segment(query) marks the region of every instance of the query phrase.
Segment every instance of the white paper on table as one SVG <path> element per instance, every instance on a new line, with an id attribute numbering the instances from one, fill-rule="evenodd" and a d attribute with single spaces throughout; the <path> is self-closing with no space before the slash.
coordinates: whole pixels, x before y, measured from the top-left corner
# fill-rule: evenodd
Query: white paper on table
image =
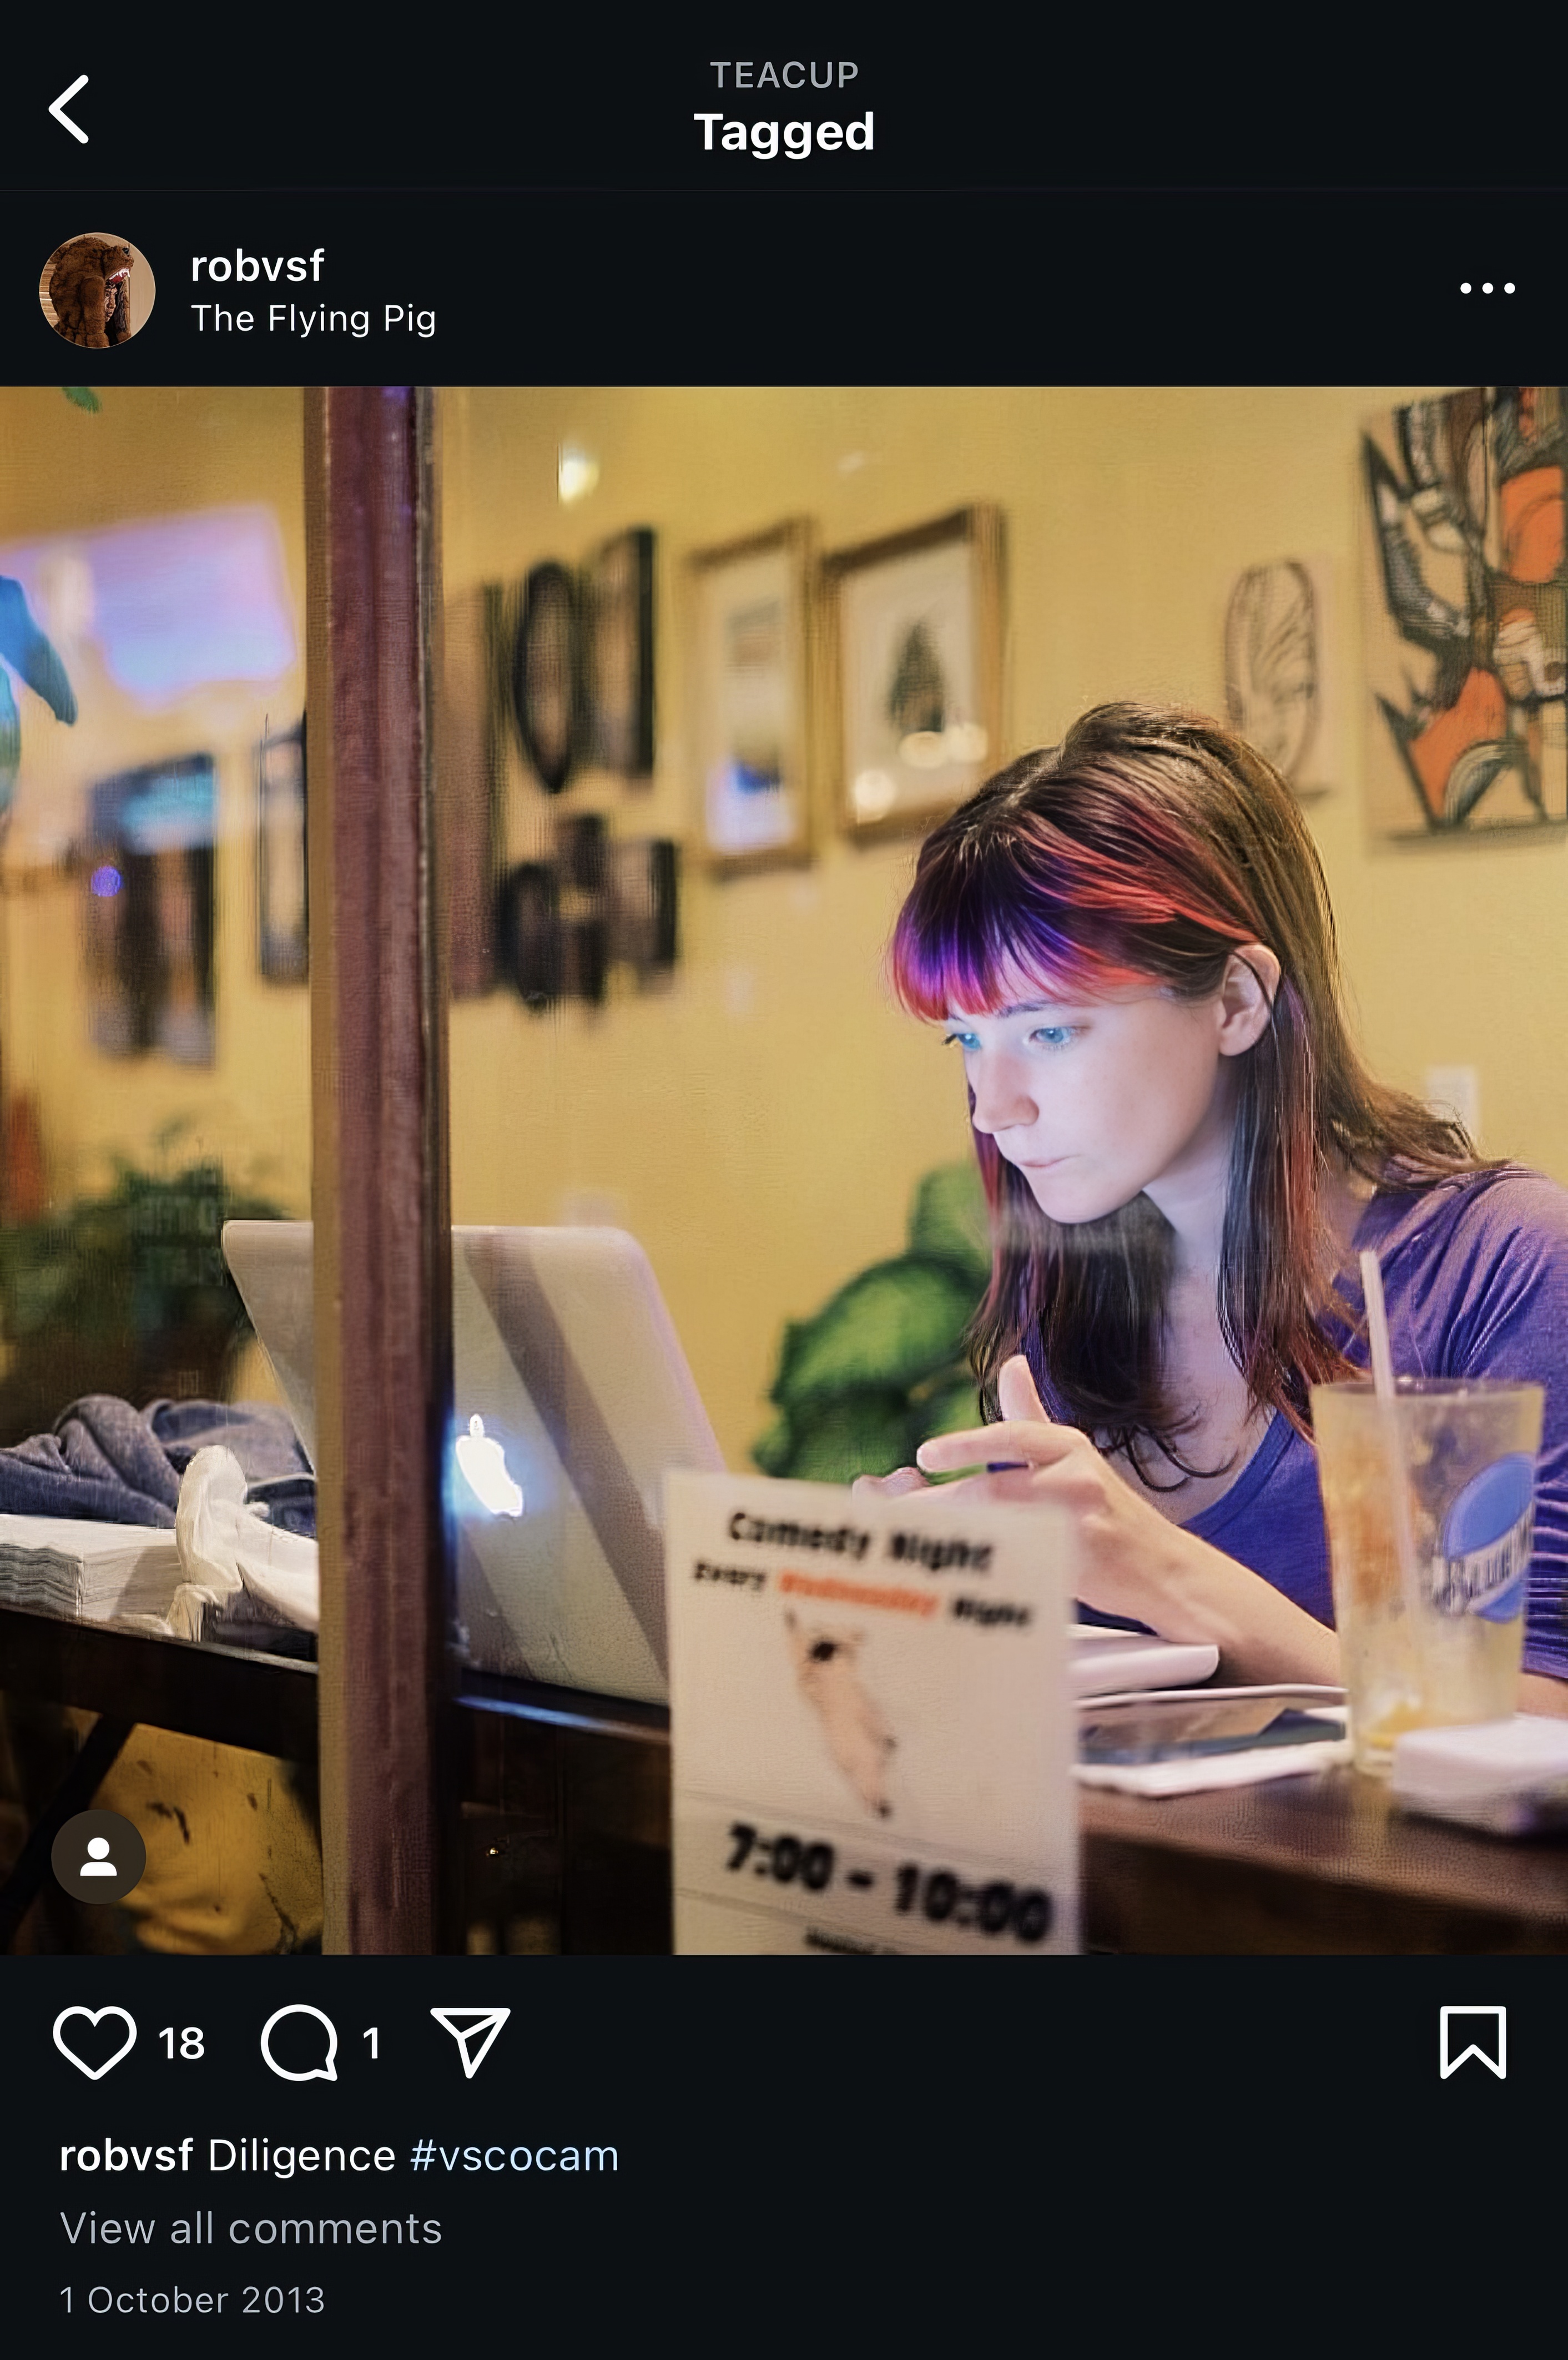
<path id="1" fill-rule="evenodd" d="M 1069 1625 L 1071 1682 L 1074 1695 L 1094 1698 L 1112 1692 L 1174 1688 L 1208 1680 L 1218 1668 L 1219 1646 L 1210 1643 L 1171 1642 L 1149 1634 L 1074 1622 Z"/>

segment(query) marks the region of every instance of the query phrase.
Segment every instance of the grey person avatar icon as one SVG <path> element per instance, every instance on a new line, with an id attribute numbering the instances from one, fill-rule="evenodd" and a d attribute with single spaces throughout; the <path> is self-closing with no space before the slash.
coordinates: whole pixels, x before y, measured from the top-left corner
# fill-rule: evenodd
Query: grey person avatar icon
<path id="1" fill-rule="evenodd" d="M 60 1830 L 51 1847 L 51 1867 L 57 1882 L 78 1901 L 97 1905 L 117 1902 L 136 1886 L 146 1868 L 146 1847 L 133 1821 L 114 1811 L 94 1809 L 74 1815 Z"/>
<path id="2" fill-rule="evenodd" d="M 88 231 L 64 241 L 50 253 L 39 277 L 38 300 L 49 325 L 64 340 L 86 350 L 110 351 L 129 341 L 144 326 L 151 311 L 156 291 L 152 270 L 141 250 L 117 232 Z"/>

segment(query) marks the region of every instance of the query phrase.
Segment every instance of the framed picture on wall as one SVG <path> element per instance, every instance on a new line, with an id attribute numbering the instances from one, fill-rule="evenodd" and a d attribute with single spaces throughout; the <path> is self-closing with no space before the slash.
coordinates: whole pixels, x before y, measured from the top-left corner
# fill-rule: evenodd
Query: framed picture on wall
<path id="1" fill-rule="evenodd" d="M 811 531 L 805 519 L 792 519 L 765 533 L 695 553 L 687 562 L 691 622 L 692 739 L 700 803 L 700 841 L 709 867 L 718 872 L 739 871 L 809 857 L 811 840 L 809 611 Z"/>
<path id="2" fill-rule="evenodd" d="M 528 1008 L 539 1014 L 553 1007 L 562 995 L 563 947 L 560 875 L 553 862 L 533 861 L 514 866 L 503 878 L 497 890 L 496 955 L 498 969 Z"/>
<path id="3" fill-rule="evenodd" d="M 679 847 L 670 839 L 617 839 L 610 847 L 610 957 L 629 967 L 642 988 L 673 972 L 679 954 Z"/>
<path id="4" fill-rule="evenodd" d="M 977 505 L 904 531 L 826 555 L 822 562 L 830 674 L 828 706 L 834 717 L 839 807 L 845 832 L 860 839 L 927 827 L 963 800 L 1000 761 L 1003 628 L 1003 535 L 1000 510 Z"/>
<path id="5" fill-rule="evenodd" d="M 304 981 L 308 972 L 308 910 L 304 720 L 293 728 L 277 736 L 266 732 L 257 752 L 257 896 L 259 973 L 269 981 L 294 983 Z"/>
<path id="6" fill-rule="evenodd" d="M 134 1055 L 154 1051 L 185 1065 L 211 1065 L 214 1056 L 214 847 L 216 833 L 216 766 L 212 755 L 198 753 L 120 774 L 89 788 L 83 867 L 87 883 L 85 962 L 90 1039 L 109 1055 Z"/>
<path id="7" fill-rule="evenodd" d="M 583 672 L 578 585 L 571 570 L 552 560 L 533 567 L 524 584 L 511 666 L 511 705 L 523 749 L 547 793 L 559 793 L 567 783 L 583 739 Z"/>
<path id="8" fill-rule="evenodd" d="M 642 527 L 623 533 L 602 547 L 583 571 L 582 602 L 587 759 L 593 765 L 632 778 L 649 778 L 654 768 L 654 532 Z"/>

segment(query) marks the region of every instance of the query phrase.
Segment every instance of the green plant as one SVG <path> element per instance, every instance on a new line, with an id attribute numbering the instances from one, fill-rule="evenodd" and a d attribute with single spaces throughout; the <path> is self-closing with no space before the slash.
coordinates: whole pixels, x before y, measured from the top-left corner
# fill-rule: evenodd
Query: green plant
<path id="1" fill-rule="evenodd" d="M 47 1429 L 71 1400 L 91 1391 L 113 1392 L 139 1404 L 160 1393 L 220 1394 L 233 1357 L 250 1331 L 247 1315 L 222 1258 L 222 1224 L 230 1218 L 280 1218 L 284 1209 L 262 1196 L 232 1188 L 219 1162 L 202 1157 L 174 1170 L 149 1172 L 116 1157 L 112 1186 L 28 1222 L 0 1228 L 0 1317 L 11 1363 L 0 1393 L 0 1441 Z M 167 1157 L 183 1126 L 174 1125 L 158 1142 Z"/>
<path id="2" fill-rule="evenodd" d="M 964 1349 L 964 1333 L 988 1280 L 990 1262 L 986 1211 L 976 1169 L 968 1164 L 934 1169 L 918 1184 L 910 1208 L 906 1252 L 863 1271 L 839 1289 L 811 1319 L 786 1324 L 770 1397 L 780 1414 L 752 1450 L 755 1462 L 768 1474 L 841 1483 L 910 1463 L 919 1442 L 930 1435 L 980 1424 L 977 1391 Z"/>

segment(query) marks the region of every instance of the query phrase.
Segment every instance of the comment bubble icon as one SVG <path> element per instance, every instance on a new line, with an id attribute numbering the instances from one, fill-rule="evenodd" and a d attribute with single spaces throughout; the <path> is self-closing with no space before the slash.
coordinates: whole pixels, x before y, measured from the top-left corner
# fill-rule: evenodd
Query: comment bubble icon
<path id="1" fill-rule="evenodd" d="M 302 2082 L 316 2079 L 336 2081 L 337 2033 L 333 2022 L 323 2011 L 305 2003 L 293 2003 L 274 2012 L 262 2029 L 260 2045 L 263 2060 L 274 2074 L 291 2082 Z M 297 2070 L 274 2056 L 271 2043 L 274 2033 L 288 2018 L 313 2018 L 325 2031 L 324 2054 L 321 2061 Z"/>

